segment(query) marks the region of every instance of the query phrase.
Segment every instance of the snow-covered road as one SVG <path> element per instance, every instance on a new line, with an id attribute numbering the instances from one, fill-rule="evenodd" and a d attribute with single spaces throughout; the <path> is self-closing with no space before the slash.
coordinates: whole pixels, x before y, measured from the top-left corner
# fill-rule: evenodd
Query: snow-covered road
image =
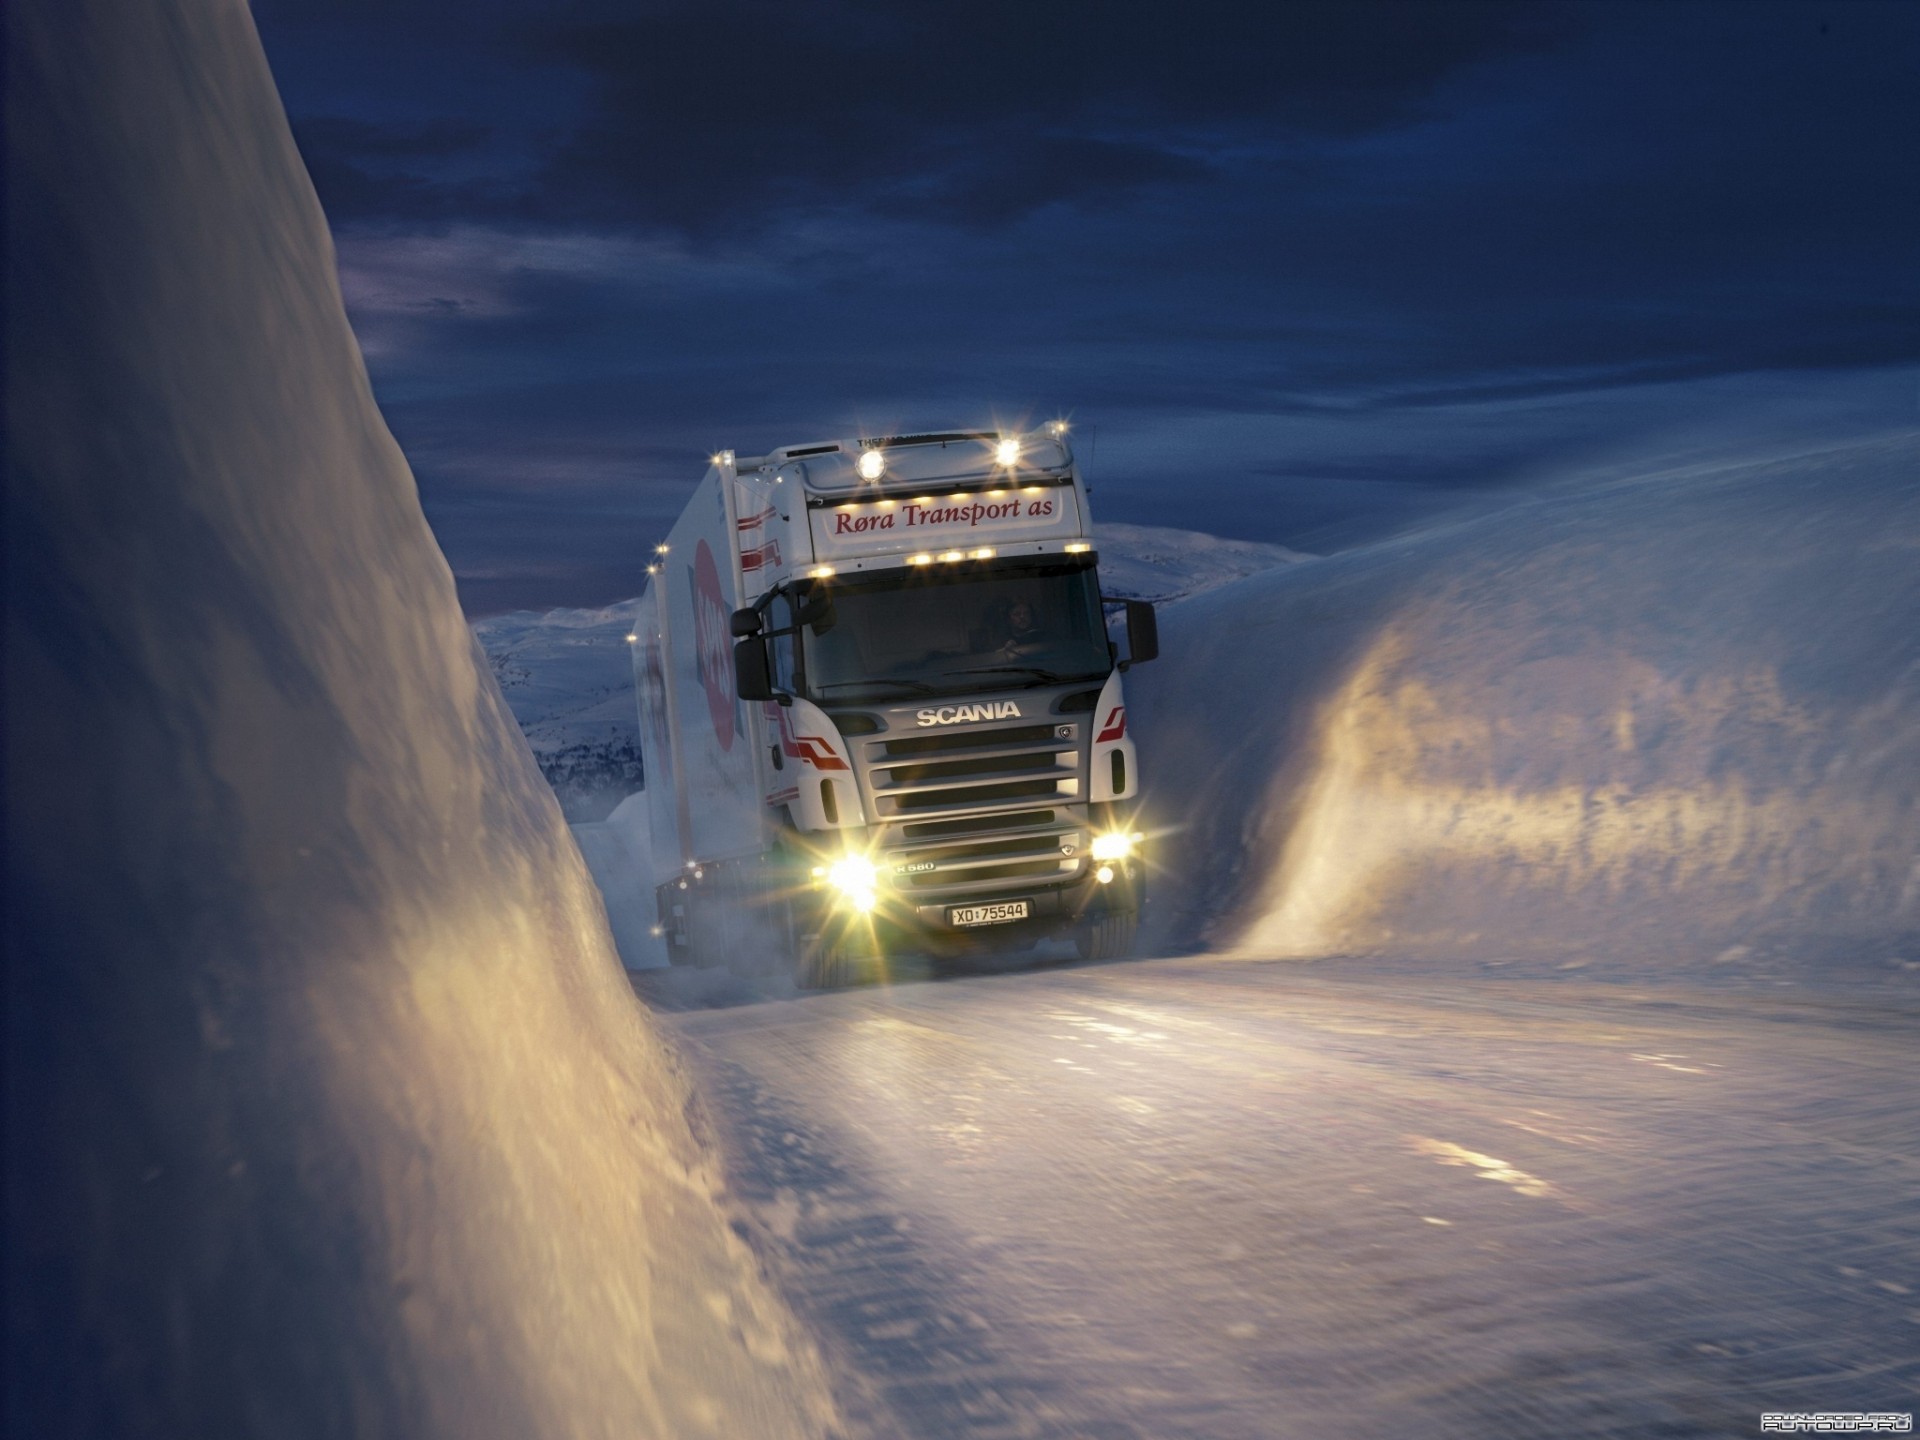
<path id="1" fill-rule="evenodd" d="M 691 1065 L 728 1162 L 738 1221 L 847 1377 L 848 1409 L 871 1435 L 1133 1437 L 1754 1435 L 1763 1410 L 1914 1410 L 1920 1377 L 1920 1082 L 1910 1058 L 1920 1014 L 1869 997 L 1502 979 L 1465 964 L 1231 962 L 1198 957 L 984 975 L 661 1015 Z M 666 971 L 633 977 L 653 1005 L 676 1005 Z"/>

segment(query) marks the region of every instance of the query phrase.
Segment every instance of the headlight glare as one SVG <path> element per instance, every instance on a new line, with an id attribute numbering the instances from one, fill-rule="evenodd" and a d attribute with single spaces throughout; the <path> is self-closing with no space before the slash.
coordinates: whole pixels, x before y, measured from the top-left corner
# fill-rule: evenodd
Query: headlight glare
<path id="1" fill-rule="evenodd" d="M 1091 851 L 1092 857 L 1099 861 L 1112 861 L 1126 858 L 1132 853 L 1134 841 L 1130 834 L 1116 832 L 1097 836 L 1093 841 Z"/>
<path id="2" fill-rule="evenodd" d="M 865 856 L 845 855 L 834 861 L 827 869 L 827 878 L 847 904 L 860 911 L 870 911 L 876 903 L 876 891 L 878 876 L 876 868 Z"/>

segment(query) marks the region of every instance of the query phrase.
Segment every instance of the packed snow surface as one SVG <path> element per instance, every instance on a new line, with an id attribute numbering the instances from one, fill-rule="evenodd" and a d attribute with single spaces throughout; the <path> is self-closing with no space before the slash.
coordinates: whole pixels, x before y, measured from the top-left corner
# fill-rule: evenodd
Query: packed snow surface
<path id="1" fill-rule="evenodd" d="M 1920 971 L 1920 527 L 1920 438 L 1906 434 L 1757 463 L 1663 472 L 1538 498 L 1448 528 L 1254 577 L 1168 607 L 1162 618 L 1162 660 L 1129 678 L 1159 864 L 1153 929 L 1161 945 L 1206 943 L 1247 955 L 1450 954 L 1740 978 L 1886 980 Z"/>
<path id="2" fill-rule="evenodd" d="M 835 1424 L 816 1360 L 723 1213 L 718 1175 L 690 1126 L 686 1083 L 620 974 L 599 897 L 462 617 L 404 460 L 379 417 L 337 292 L 327 234 L 242 0 L 25 0 L 8 11 L 7 1085 L 7 1433 L 118 1436 L 759 1436 L 821 1434 Z"/>
<path id="3" fill-rule="evenodd" d="M 1920 1385 L 1920 1214 L 1913 1203 L 1920 1079 L 1911 1060 L 1919 1007 L 1874 996 L 1593 982 L 1588 971 L 1522 978 L 1453 958 L 1235 961 L 1200 956 L 1020 970 L 672 1015 L 713 1110 L 755 1238 L 777 1279 L 867 1386 L 849 1407 L 875 1440 L 1015 1436 L 1044 1440 L 1719 1440 L 1754 1435 L 1765 1411 L 1912 1411 Z M 681 971 L 635 977 L 650 994 Z"/>

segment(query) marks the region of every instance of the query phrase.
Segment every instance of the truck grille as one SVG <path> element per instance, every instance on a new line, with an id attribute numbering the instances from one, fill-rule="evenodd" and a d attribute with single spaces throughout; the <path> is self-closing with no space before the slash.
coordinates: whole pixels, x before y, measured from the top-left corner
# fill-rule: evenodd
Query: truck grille
<path id="1" fill-rule="evenodd" d="M 1085 780 L 1080 731 L 1048 722 L 867 741 L 861 752 L 880 848 L 896 889 L 925 901 L 1006 887 L 1009 881 L 1070 881 L 1078 873 L 1085 850 L 1084 822 L 1067 808 L 1083 801 Z"/>

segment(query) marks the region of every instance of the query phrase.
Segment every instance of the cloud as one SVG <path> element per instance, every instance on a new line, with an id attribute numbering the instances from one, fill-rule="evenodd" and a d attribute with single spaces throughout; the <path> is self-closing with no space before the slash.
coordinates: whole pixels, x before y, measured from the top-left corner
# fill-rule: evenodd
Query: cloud
<path id="1" fill-rule="evenodd" d="M 258 16 L 337 241 L 345 291 L 380 394 L 456 555 L 536 544 L 539 506 L 572 507 L 583 548 L 604 545 L 597 487 L 687 485 L 704 450 L 1065 407 L 1105 426 L 1103 514 L 1166 520 L 1190 504 L 1150 477 L 1197 474 L 1192 505 L 1225 529 L 1257 523 L 1233 506 L 1247 476 L 1286 499 L 1257 511 L 1269 539 L 1365 513 L 1365 533 L 1480 485 L 1524 483 L 1554 458 L 1681 418 L 1716 386 L 1780 377 L 1780 396 L 1914 361 L 1920 313 L 1913 67 L 1920 62 L 1920 6 L 1848 3 L 1198 5 L 903 5 L 894 0 L 569 5 L 409 0 L 386 7 L 255 0 Z"/>
<path id="2" fill-rule="evenodd" d="M 1212 132 L 1254 121 L 1314 134 L 1358 134 L 1418 115 L 1442 79 L 1490 56 L 1542 41 L 1538 9 L 1494 0 L 1440 8 L 1401 0 L 1189 7 L 1178 16 L 1144 3 L 1019 5 L 990 0 L 963 8 L 845 3 L 801 6 L 757 3 L 664 5 L 640 14 L 544 19 L 528 29 L 529 50 L 591 76 L 593 98 L 583 123 L 558 147 L 536 185 L 542 212 L 597 223 L 653 224 L 712 234 L 765 223 L 770 211 L 849 207 L 943 215 L 962 227 L 1007 222 L 1036 209 L 1208 176 L 1212 168 L 1196 155 Z"/>

